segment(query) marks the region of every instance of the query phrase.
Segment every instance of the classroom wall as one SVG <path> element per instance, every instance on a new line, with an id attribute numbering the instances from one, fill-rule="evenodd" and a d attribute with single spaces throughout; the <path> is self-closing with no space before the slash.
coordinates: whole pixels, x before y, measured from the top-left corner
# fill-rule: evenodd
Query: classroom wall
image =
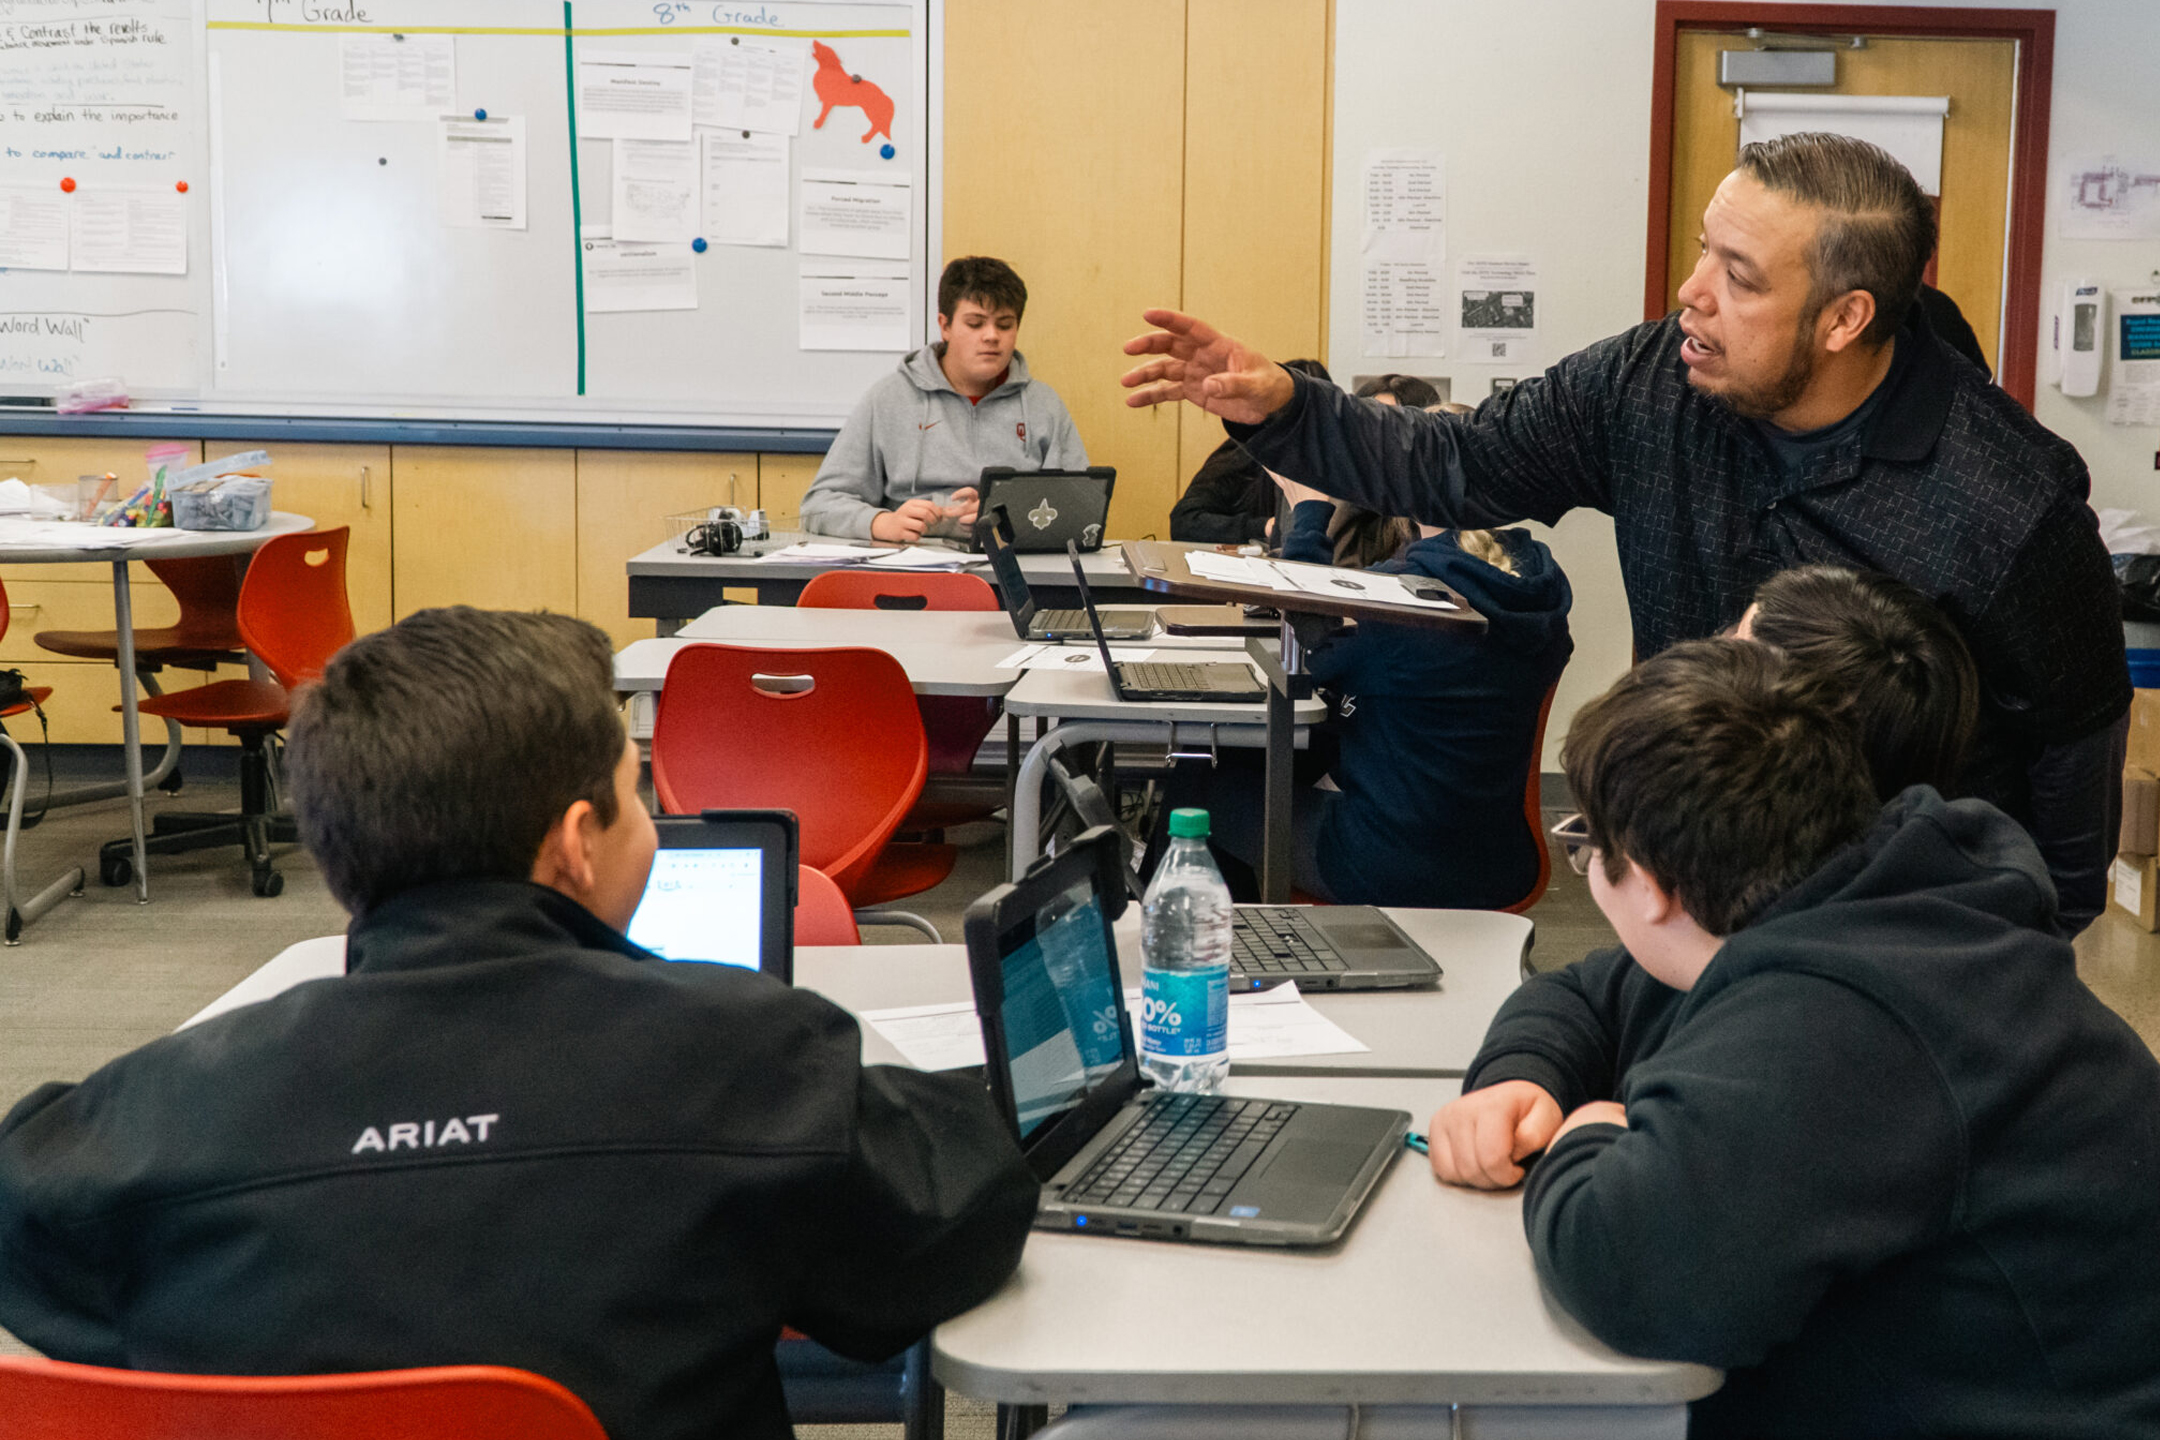
<path id="1" fill-rule="evenodd" d="M 1382 143 L 1429 146 L 1446 152 L 1449 174 L 1449 254 L 1524 251 L 1541 265 L 1541 365 L 1639 321 L 1647 216 L 1654 0 L 1344 0 L 1336 12 L 1337 80 L 1333 120 L 1339 157 Z M 2154 104 L 2150 61 L 2160 53 L 2160 7 L 2143 0 L 2057 0 L 2044 288 L 2089 271 L 2113 286 L 2141 285 L 2160 262 L 2160 243 L 2072 242 L 2055 238 L 2059 191 L 2070 155 L 2100 151 L 2160 156 L 2160 104 Z M 1546 769 L 1553 769 L 1572 714 L 1630 664 L 1631 628 L 1607 518 L 1577 512 L 1544 536 L 1574 583 L 1576 655 L 1561 688 L 1547 736 Z M 2036 398 L 2036 416 L 2078 447 L 2093 471 L 2093 504 L 2144 509 L 2160 520 L 2154 452 L 2160 433 L 2107 426 L 2103 398 L 2069 400 L 2043 382 Z M 1358 294 L 1359 178 L 1355 164 L 1339 163 L 1332 184 L 1332 287 L 1337 296 Z M 1418 369 L 1450 376 L 1455 399 L 1473 402 L 1489 392 L 1491 379 L 1519 367 L 1468 364 L 1454 357 Z M 1359 348 L 1356 313 L 1338 304 L 1329 324 L 1333 352 L 1348 356 Z"/>

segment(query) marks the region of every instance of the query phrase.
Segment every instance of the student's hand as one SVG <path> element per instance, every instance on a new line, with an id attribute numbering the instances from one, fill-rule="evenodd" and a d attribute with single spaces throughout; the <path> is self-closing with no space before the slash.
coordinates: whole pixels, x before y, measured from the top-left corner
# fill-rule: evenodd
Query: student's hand
<path id="1" fill-rule="evenodd" d="M 1624 1107 L 1620 1103 L 1609 1101 L 1598 1101 L 1585 1104 L 1569 1114 L 1550 1139 L 1555 1140 L 1572 1130 L 1587 1124 L 1611 1124 L 1626 1128 L 1628 1123 Z"/>
<path id="2" fill-rule="evenodd" d="M 1268 474 L 1282 494 L 1292 506 L 1312 500 L 1328 501 L 1332 498 L 1312 487 L 1290 479 L 1269 469 Z"/>
<path id="3" fill-rule="evenodd" d="M 894 510 L 880 513 L 873 517 L 871 527 L 872 538 L 887 543 L 912 544 L 920 540 L 928 528 L 947 515 L 945 508 L 925 497 L 916 497 L 908 500 Z"/>
<path id="4" fill-rule="evenodd" d="M 1124 344 L 1125 354 L 1160 356 L 1124 374 L 1121 385 L 1135 392 L 1127 397 L 1128 407 L 1140 407 L 1185 400 L 1226 420 L 1256 425 L 1290 402 L 1295 386 L 1288 372 L 1259 354 L 1197 319 L 1172 310 L 1152 309 L 1144 312 L 1144 321 L 1159 328 Z"/>
<path id="5" fill-rule="evenodd" d="M 978 516 L 979 498 L 977 490 L 972 487 L 964 487 L 952 493 L 945 512 L 955 519 L 961 532 L 966 533 L 971 530 Z"/>
<path id="6" fill-rule="evenodd" d="M 1428 1133 L 1429 1161 L 1436 1176 L 1443 1182 L 1476 1188 L 1505 1189 L 1520 1183 L 1525 1173 L 1517 1161 L 1547 1147 L 1563 1119 L 1558 1102 L 1546 1089 L 1530 1081 L 1510 1080 L 1474 1091 L 1444 1106 L 1434 1115 Z"/>

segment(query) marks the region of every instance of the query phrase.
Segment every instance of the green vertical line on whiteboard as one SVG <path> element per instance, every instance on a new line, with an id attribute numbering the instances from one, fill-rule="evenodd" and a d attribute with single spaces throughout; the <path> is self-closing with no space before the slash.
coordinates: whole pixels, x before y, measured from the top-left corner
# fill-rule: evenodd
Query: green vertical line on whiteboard
<path id="1" fill-rule="evenodd" d="M 578 142 L 576 118 L 576 85 L 573 46 L 572 0 L 564 0 L 563 8 L 571 194 L 575 256 L 574 277 L 576 312 L 577 356 L 577 394 L 581 396 L 586 393 L 586 344 L 583 300 L 582 251 L 582 227 L 578 170 Z"/>

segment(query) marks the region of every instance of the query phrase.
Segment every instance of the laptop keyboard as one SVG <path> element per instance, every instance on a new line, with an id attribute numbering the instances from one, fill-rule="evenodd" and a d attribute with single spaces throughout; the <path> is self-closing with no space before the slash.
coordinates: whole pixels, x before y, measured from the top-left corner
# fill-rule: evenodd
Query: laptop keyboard
<path id="1" fill-rule="evenodd" d="M 1237 1182 L 1300 1107 L 1268 1100 L 1244 1100 L 1218 1095 L 1165 1094 L 1062 1195 L 1065 1202 L 1201 1215 L 1215 1214 Z"/>
<path id="2" fill-rule="evenodd" d="M 1349 964 L 1325 942 L 1315 944 L 1298 910 L 1238 907 L 1234 912 L 1232 969 L 1244 975 L 1289 976 L 1345 971 Z"/>
<path id="3" fill-rule="evenodd" d="M 1038 610 L 1033 623 L 1035 628 L 1044 631 L 1068 631 L 1080 633 L 1090 633 L 1086 612 L 1080 609 Z"/>
<path id="4" fill-rule="evenodd" d="M 1171 662 L 1129 662 L 1120 665 L 1121 677 L 1128 688 L 1155 691 L 1203 692 L 1208 691 L 1207 673 L 1222 666 Z"/>

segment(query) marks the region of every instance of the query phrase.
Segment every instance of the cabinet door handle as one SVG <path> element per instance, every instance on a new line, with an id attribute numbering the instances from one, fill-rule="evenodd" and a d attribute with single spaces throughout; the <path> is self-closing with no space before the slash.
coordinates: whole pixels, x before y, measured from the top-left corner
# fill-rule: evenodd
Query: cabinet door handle
<path id="1" fill-rule="evenodd" d="M 360 503 L 363 510 L 372 511 L 371 466 L 363 465 L 360 468 Z"/>

